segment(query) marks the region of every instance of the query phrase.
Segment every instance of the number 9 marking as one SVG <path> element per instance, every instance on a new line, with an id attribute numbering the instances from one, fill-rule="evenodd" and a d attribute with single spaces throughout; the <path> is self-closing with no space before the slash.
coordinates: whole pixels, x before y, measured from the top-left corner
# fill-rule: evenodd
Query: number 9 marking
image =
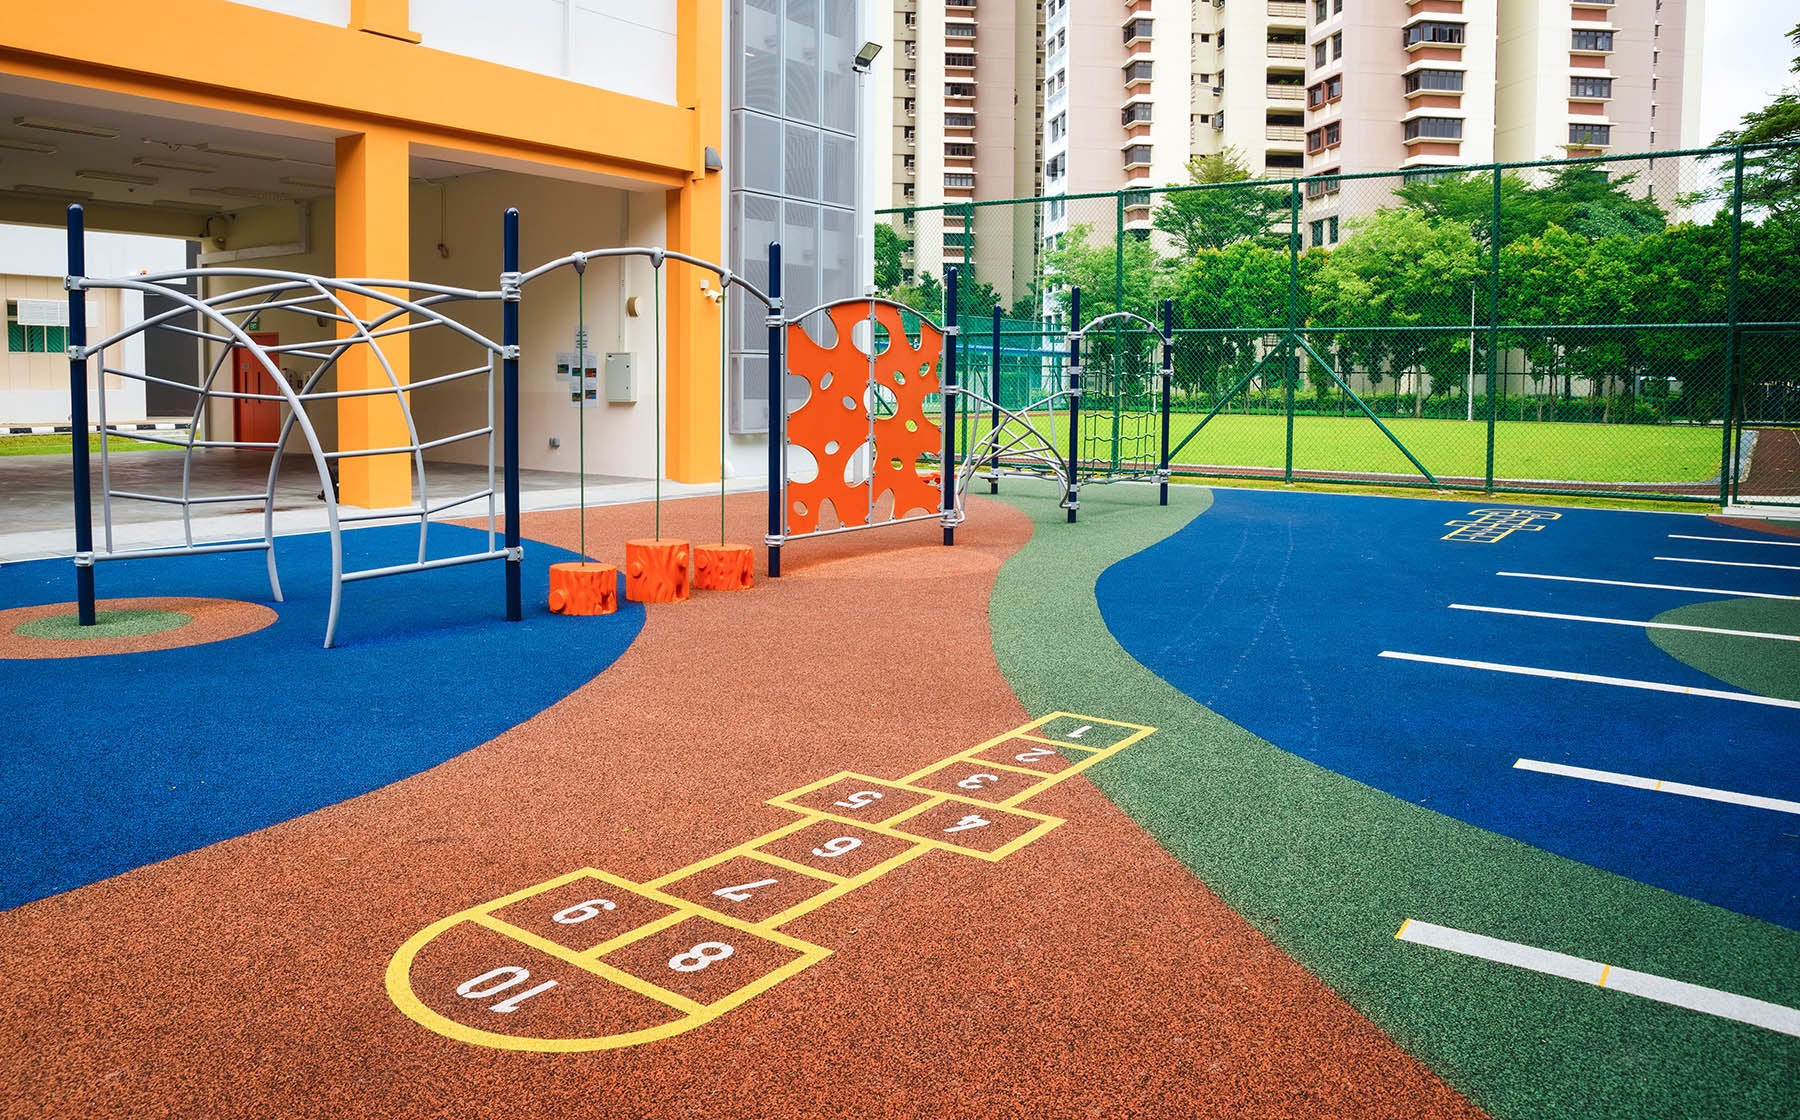
<path id="1" fill-rule="evenodd" d="M 988 785 L 997 784 L 999 780 L 998 776 L 985 773 L 979 773 L 968 776 L 956 783 L 959 788 L 970 790 L 979 790 Z"/>
<path id="2" fill-rule="evenodd" d="M 599 916 L 602 912 L 616 910 L 615 902 L 604 899 L 593 899 L 563 909 L 552 916 L 552 920 L 559 924 L 578 924 Z"/>
<path id="3" fill-rule="evenodd" d="M 836 858 L 862 847 L 863 840 L 846 836 L 833 839 L 825 842 L 823 846 L 812 849 L 812 854 L 821 858 Z"/>

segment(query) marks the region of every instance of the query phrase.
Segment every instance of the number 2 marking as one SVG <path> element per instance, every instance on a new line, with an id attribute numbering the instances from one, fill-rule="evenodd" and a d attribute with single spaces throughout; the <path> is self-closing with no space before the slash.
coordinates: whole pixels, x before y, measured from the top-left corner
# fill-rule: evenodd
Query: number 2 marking
<path id="1" fill-rule="evenodd" d="M 991 822 L 973 814 L 965 816 L 955 825 L 945 829 L 944 833 L 953 833 L 988 826 Z"/>
<path id="2" fill-rule="evenodd" d="M 865 790 L 850 794 L 846 799 L 835 802 L 834 806 L 852 809 L 859 809 L 881 799 L 884 795 L 876 791 Z"/>
<path id="3" fill-rule="evenodd" d="M 501 966 L 459 984 L 456 989 L 458 996 L 476 1001 L 497 994 L 530 980 L 529 970 L 516 966 Z M 557 986 L 557 980 L 548 980 L 491 1006 L 488 1010 L 498 1013 L 512 1013 L 525 1000 Z"/>
<path id="4" fill-rule="evenodd" d="M 1017 761 L 1028 762 L 1038 760 L 1053 755 L 1053 749 L 1045 747 L 1035 747 L 1014 756 Z"/>
<path id="5" fill-rule="evenodd" d="M 724 898 L 736 902 L 744 902 L 750 900 L 755 889 L 776 884 L 780 880 L 771 878 L 735 886 L 728 886 L 712 892 L 715 896 Z"/>
<path id="6" fill-rule="evenodd" d="M 969 776 L 955 784 L 960 788 L 971 790 L 978 790 L 987 785 L 996 784 L 999 780 L 998 776 L 985 773 L 978 773 Z"/>

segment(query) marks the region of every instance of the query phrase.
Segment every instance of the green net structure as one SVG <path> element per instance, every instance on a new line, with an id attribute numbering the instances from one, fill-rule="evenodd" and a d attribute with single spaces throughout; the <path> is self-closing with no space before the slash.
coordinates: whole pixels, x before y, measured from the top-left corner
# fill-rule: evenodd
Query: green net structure
<path id="1" fill-rule="evenodd" d="M 1021 408 L 1065 375 L 1070 289 L 1081 288 L 1083 320 L 1124 310 L 1154 321 L 1162 299 L 1174 301 L 1173 471 L 1186 474 L 1796 506 L 1800 508 L 1800 173 L 1800 145 L 1770 145 L 1471 167 L 1231 182 L 886 211 L 877 240 L 877 281 L 892 298 L 937 314 L 946 266 L 959 268 L 959 366 L 967 380 L 989 373 L 991 310 L 1002 307 L 1001 395 Z M 1080 453 L 1083 472 L 1121 473 L 1157 457 L 1152 422 L 1153 331 L 1096 332 L 1088 342 Z M 971 435 L 991 418 L 972 410 L 958 420 Z M 1067 423 L 1050 407 L 1044 424 Z"/>

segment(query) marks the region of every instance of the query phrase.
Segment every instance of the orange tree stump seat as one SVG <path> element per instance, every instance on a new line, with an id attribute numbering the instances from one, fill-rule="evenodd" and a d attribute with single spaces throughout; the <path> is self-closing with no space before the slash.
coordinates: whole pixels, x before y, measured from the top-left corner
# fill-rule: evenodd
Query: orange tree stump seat
<path id="1" fill-rule="evenodd" d="M 694 547 L 694 587 L 703 590 L 743 590 L 753 586 L 754 551 L 750 545 L 705 544 Z"/>
<path id="2" fill-rule="evenodd" d="M 631 601 L 649 603 L 681 602 L 688 599 L 691 587 L 691 546 L 687 540 L 659 538 L 626 540 L 626 595 Z"/>
<path id="3" fill-rule="evenodd" d="M 564 562 L 550 565 L 548 607 L 554 613 L 573 615 L 594 615 L 614 613 L 618 608 L 618 569 L 614 565 L 590 562 Z"/>

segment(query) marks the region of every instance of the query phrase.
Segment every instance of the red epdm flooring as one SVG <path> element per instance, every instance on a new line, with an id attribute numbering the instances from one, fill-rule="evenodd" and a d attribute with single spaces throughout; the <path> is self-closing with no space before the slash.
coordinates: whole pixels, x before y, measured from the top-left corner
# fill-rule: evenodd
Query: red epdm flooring
<path id="1" fill-rule="evenodd" d="M 293 821 L 0 915 L 0 1100 L 7 1116 L 560 1117 L 1481 1116 L 1477 1110 L 1231 911 L 1079 775 L 1028 802 L 1069 822 L 996 864 L 938 853 L 918 859 L 784 927 L 835 954 L 698 1030 L 638 1047 L 569 1055 L 507 1052 L 449 1040 L 414 1024 L 388 1001 L 382 975 L 398 945 L 440 917 L 589 865 L 640 883 L 794 820 L 765 800 L 844 770 L 894 779 L 1028 720 L 993 663 L 985 607 L 999 566 L 1031 532 L 1023 514 L 980 501 L 950 550 L 932 523 L 790 545 L 784 578 L 651 610 L 641 637 L 607 673 L 493 742 L 409 780 Z M 587 538 L 604 562 L 647 527 L 648 508 L 590 511 Z M 718 525 L 715 502 L 665 504 L 664 533 L 705 542 Z M 574 513 L 528 516 L 527 536 L 574 548 Z M 761 494 L 731 499 L 732 539 L 758 540 Z M 493 958 L 447 944 L 444 975 L 473 975 Z M 605 1019 L 604 997 L 570 1010 Z"/>

